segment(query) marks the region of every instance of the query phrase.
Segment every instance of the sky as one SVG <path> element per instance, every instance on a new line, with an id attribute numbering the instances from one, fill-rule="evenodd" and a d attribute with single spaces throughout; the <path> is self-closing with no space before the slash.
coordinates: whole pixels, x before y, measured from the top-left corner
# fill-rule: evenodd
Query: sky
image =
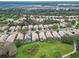
<path id="1" fill-rule="evenodd" d="M 0 0 L 1 1 L 79 1 L 79 0 Z"/>

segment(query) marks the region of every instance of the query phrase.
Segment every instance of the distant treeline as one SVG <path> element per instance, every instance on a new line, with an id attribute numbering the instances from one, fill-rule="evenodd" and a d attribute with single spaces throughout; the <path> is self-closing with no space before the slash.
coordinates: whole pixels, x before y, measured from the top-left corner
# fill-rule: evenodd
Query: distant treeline
<path id="1" fill-rule="evenodd" d="M 31 10 L 27 9 L 18 8 L 14 8 L 10 9 L 12 8 L 8 9 L 1 9 L 0 7 L 0 13 L 5 14 L 26 14 L 39 15 L 58 15 L 56 16 L 63 15 L 68 15 L 66 16 L 73 15 L 79 15 L 79 9 L 74 9 L 70 10 L 72 9 L 66 10 L 62 10 L 50 9 L 29 9 Z"/>

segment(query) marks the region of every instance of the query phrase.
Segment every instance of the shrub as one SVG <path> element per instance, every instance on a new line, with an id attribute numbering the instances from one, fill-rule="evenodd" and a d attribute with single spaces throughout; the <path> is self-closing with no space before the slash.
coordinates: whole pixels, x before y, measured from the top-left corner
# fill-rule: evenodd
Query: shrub
<path id="1" fill-rule="evenodd" d="M 66 36 L 62 37 L 62 42 L 70 44 L 73 42 L 73 36 L 65 35 Z"/>
<path id="2" fill-rule="evenodd" d="M 24 40 L 16 39 L 14 42 L 17 48 L 18 47 L 19 47 L 24 44 Z"/>

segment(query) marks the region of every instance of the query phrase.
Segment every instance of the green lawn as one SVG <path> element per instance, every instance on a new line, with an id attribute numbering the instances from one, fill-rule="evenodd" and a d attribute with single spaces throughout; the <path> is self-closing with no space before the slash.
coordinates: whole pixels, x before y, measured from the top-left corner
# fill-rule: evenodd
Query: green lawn
<path id="1" fill-rule="evenodd" d="M 79 58 L 79 49 L 77 52 L 70 56 L 72 58 Z"/>
<path id="2" fill-rule="evenodd" d="M 73 48 L 73 46 L 65 43 L 63 43 L 59 41 L 45 41 L 43 42 L 34 42 L 27 44 L 20 46 L 22 47 L 17 48 L 17 52 L 16 57 L 22 57 L 26 58 L 24 57 L 31 58 L 42 58 L 45 57 L 43 58 L 47 57 L 45 58 L 59 57 L 64 54 L 70 52 Z"/>

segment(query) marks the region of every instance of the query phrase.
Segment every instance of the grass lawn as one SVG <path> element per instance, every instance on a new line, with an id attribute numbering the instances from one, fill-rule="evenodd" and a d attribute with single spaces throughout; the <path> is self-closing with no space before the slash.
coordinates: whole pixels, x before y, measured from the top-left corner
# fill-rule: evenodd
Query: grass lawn
<path id="1" fill-rule="evenodd" d="M 72 58 L 79 58 L 79 51 L 77 51 L 77 52 L 70 56 Z"/>
<path id="2" fill-rule="evenodd" d="M 53 58 L 62 56 L 64 54 L 70 52 L 73 48 L 73 46 L 65 43 L 63 43 L 59 41 L 45 41 L 41 42 L 34 42 L 23 45 L 21 47 L 17 48 L 17 52 L 16 57 L 20 57 L 18 58 L 22 57 L 26 58 L 24 57 L 31 58 L 46 58 L 44 57 L 48 58 L 52 58 L 53 56 Z"/>

